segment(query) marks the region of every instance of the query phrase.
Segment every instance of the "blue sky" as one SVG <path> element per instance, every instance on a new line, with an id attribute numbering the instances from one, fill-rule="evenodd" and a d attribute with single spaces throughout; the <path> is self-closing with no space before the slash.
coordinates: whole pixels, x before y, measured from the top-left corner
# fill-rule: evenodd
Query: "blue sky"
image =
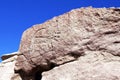
<path id="1" fill-rule="evenodd" d="M 9 53 L 14 52 L 18 50 L 21 38 L 23 31 L 35 24 L 43 23 L 44 22 L 49 19 L 50 19 L 55 16 L 57 16 L 66 12 L 70 11 L 72 9 L 83 7 L 91 6 L 96 7 L 120 7 L 120 0 L 0 0 L 0 56 L 6 53 Z"/>

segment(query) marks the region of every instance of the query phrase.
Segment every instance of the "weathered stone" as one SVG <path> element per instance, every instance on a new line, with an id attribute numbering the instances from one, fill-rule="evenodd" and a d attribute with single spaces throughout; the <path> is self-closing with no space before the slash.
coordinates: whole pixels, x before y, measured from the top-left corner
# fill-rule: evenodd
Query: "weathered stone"
<path id="1" fill-rule="evenodd" d="M 43 71 L 49 70 L 55 67 L 56 66 L 70 62 L 77 60 L 80 56 L 85 56 L 90 54 L 93 55 L 91 53 L 87 53 L 87 52 L 92 51 L 99 51 L 98 55 L 99 54 L 103 52 L 116 56 L 120 56 L 120 9 L 111 8 L 105 9 L 107 8 L 93 8 L 89 7 L 91 8 L 84 8 L 73 10 L 60 16 L 54 18 L 42 24 L 36 25 L 30 28 L 24 32 L 22 38 L 19 50 L 20 53 L 16 63 L 15 71 L 21 75 L 23 77 L 28 77 L 33 76 L 34 79 L 35 77 L 39 72 L 39 77 Z M 100 65 L 101 66 L 102 66 L 105 70 L 104 65 Z M 114 64 L 118 65 L 118 62 Z M 79 65 L 84 67 L 84 65 Z M 93 59 L 90 60 L 94 60 L 94 57 Z M 106 64 L 108 67 L 109 65 Z"/>
<path id="2" fill-rule="evenodd" d="M 0 63 L 0 80 L 11 80 L 11 78 L 15 75 L 14 70 L 16 60 L 17 56 L 17 55 L 14 56 L 9 58 L 5 60 Z M 22 79 L 18 79 L 16 80 L 20 80 Z"/>
<path id="3" fill-rule="evenodd" d="M 18 74 L 14 74 L 11 78 L 10 80 L 22 80 L 21 76 Z"/>
<path id="4" fill-rule="evenodd" d="M 53 69 L 49 71 L 45 72 L 43 72 L 42 76 L 43 76 L 41 80 L 120 80 L 120 57 L 111 55 L 111 54 L 105 52 L 97 51 L 89 51 L 87 52 L 86 50 L 86 54 L 89 54 L 81 57 L 76 61 L 65 64 L 58 67 L 56 67 Z"/>

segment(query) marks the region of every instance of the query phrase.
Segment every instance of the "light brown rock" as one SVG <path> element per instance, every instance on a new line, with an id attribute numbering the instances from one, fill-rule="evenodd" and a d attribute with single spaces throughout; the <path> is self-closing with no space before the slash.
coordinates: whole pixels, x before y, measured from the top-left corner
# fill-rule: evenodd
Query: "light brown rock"
<path id="1" fill-rule="evenodd" d="M 62 15 L 54 18 L 42 24 L 36 25 L 30 28 L 24 32 L 22 38 L 19 50 L 20 53 L 17 60 L 16 64 L 15 71 L 21 75 L 24 80 L 36 80 L 36 75 L 39 76 L 39 80 L 41 77 L 41 73 L 45 71 L 47 71 L 57 66 L 75 61 L 76 60 L 80 57 L 80 58 L 84 56 L 91 55 L 91 51 L 96 52 L 96 51 L 100 52 L 96 54 L 101 55 L 102 53 L 109 54 L 113 56 L 120 56 L 120 9 L 114 8 L 107 8 L 109 9 L 103 8 L 93 8 L 89 7 L 91 8 L 86 8 L 76 9 Z M 103 64 L 102 66 L 100 63 L 101 62 L 107 66 L 111 65 L 115 65 L 118 66 L 119 62 L 105 64 L 103 61 L 98 62 L 99 65 L 94 67 L 95 66 L 88 65 L 93 70 L 100 66 L 105 69 L 106 69 Z M 84 65 L 79 64 L 79 66 L 83 66 L 84 68 Z M 94 61 L 94 58 L 89 59 Z M 80 74 L 78 73 L 80 76 L 81 72 L 80 70 Z M 97 77 L 98 79 L 99 80 L 100 77 Z M 93 71 L 92 75 L 94 76 Z M 88 60 L 88 64 L 90 64 L 89 62 Z M 102 57 L 98 58 L 101 59 Z M 49 78 L 45 79 L 48 80 L 48 79 Z M 112 68 L 111 66 L 110 69 Z M 28 77 L 27 79 L 25 78 Z"/>
<path id="2" fill-rule="evenodd" d="M 22 80 L 21 76 L 18 74 L 14 74 L 11 78 L 10 80 Z"/>
<path id="3" fill-rule="evenodd" d="M 76 61 L 65 64 L 58 67 L 56 67 L 53 69 L 49 71 L 45 72 L 43 72 L 42 76 L 43 76 L 41 80 L 120 80 L 120 66 L 119 68 L 120 64 L 120 57 L 111 55 L 111 54 L 105 52 L 95 51 L 88 51 L 87 53 L 87 51 L 85 52 L 89 55 L 86 55 L 81 57 Z"/>
<path id="4" fill-rule="evenodd" d="M 12 78 L 15 76 L 13 75 L 16 75 L 14 71 L 15 64 L 17 57 L 17 55 L 15 55 L 5 60 L 0 63 L 0 80 L 13 80 Z M 19 78 L 15 79 L 14 80 L 22 80 L 19 75 Z M 16 53 L 11 53 L 11 55 L 15 54 Z M 9 53 L 9 55 L 10 55 L 10 54 Z"/>

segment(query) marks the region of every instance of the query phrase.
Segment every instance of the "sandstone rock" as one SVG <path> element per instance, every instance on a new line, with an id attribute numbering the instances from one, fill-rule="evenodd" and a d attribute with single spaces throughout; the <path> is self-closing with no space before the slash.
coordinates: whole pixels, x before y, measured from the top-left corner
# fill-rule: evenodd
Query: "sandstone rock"
<path id="1" fill-rule="evenodd" d="M 10 80 L 23 80 L 19 74 L 14 74 L 11 78 Z"/>
<path id="2" fill-rule="evenodd" d="M 103 79 L 99 76 L 103 76 L 104 80 L 109 78 L 105 77 L 104 79 L 104 74 L 108 73 L 104 70 L 108 69 L 104 66 L 106 66 L 110 68 L 107 70 L 114 70 L 112 66 L 115 66 L 119 71 L 118 66 L 120 65 L 118 61 L 116 62 L 105 63 L 103 60 L 101 61 L 102 58 L 107 58 L 105 57 L 99 57 L 98 60 L 98 66 L 97 64 L 93 65 L 95 57 L 91 58 L 88 62 L 88 65 L 85 61 L 82 64 L 81 60 L 79 65 L 78 63 L 80 62 L 73 62 L 74 61 L 78 59 L 80 57 L 85 57 L 88 55 L 93 55 L 92 52 L 93 50 L 93 53 L 97 51 L 98 53 L 95 54 L 102 55 L 102 52 L 103 53 L 111 55 L 113 57 L 115 56 L 119 58 L 120 54 L 120 9 L 116 8 L 107 8 L 109 9 L 103 8 L 93 8 L 89 7 L 91 8 L 86 8 L 76 9 L 62 15 L 54 18 L 42 24 L 36 25 L 30 28 L 24 32 L 22 38 L 19 50 L 20 53 L 17 59 L 16 65 L 15 67 L 15 71 L 21 75 L 24 80 L 29 80 L 30 79 L 34 80 L 36 75 L 41 77 L 41 73 L 45 71 L 47 71 L 57 66 L 68 63 L 72 62 L 74 63 L 68 65 L 64 65 L 67 67 L 63 67 L 64 69 L 75 64 L 77 67 L 75 66 L 75 70 L 77 70 L 81 69 L 82 68 L 78 66 L 82 66 L 83 70 L 83 72 L 80 70 L 80 73 L 75 73 L 75 77 L 77 75 L 81 75 L 84 73 L 90 72 L 89 73 L 84 75 L 88 77 L 87 78 L 83 77 L 84 78 L 80 77 L 80 80 L 83 79 L 88 79 L 92 76 L 96 76 L 94 72 L 98 72 L 97 76 L 99 74 L 100 74 L 95 80 L 101 80 Z M 60 75 L 61 74 L 56 74 L 52 80 L 58 80 L 58 75 Z M 46 79 L 44 77 L 43 80 L 48 80 L 50 77 L 46 76 Z M 71 79 L 67 79 L 69 80 L 78 80 L 79 77 L 74 79 L 73 79 L 74 77 Z M 101 71 L 99 73 L 99 70 L 102 70 L 103 67 L 103 72 Z M 61 68 L 61 67 L 57 69 L 54 70 L 62 69 Z M 54 72 L 48 72 L 48 74 L 52 73 Z M 89 63 L 91 61 L 93 61 L 93 63 Z M 69 70 L 69 68 L 65 70 L 65 71 Z M 74 69 L 70 69 L 73 71 L 74 73 Z M 84 69 L 85 66 L 89 66 L 85 68 Z M 117 74 L 118 73 L 116 71 L 115 74 Z M 26 79 L 25 79 L 26 77 L 30 77 Z M 90 78 L 90 80 L 92 79 L 94 78 Z M 108 66 L 113 65 L 110 67 Z M 117 76 L 119 79 L 118 75 L 115 76 Z M 71 76 L 73 76 L 72 73 Z M 53 75 L 50 76 L 53 77 Z M 88 68 L 90 67 L 91 69 Z M 97 68 L 99 69 L 98 71 Z"/>
<path id="3" fill-rule="evenodd" d="M 86 55 L 81 57 L 76 61 L 65 64 L 58 67 L 56 67 L 53 69 L 49 71 L 45 72 L 43 72 L 42 77 L 43 75 L 42 80 L 120 80 L 120 66 L 119 68 L 120 64 L 120 57 L 111 55 L 111 54 L 105 52 L 97 51 L 88 51 L 87 53 L 87 51 L 85 52 L 89 55 Z"/>
<path id="4" fill-rule="evenodd" d="M 13 75 L 17 75 L 14 73 L 15 62 L 16 62 L 17 55 L 15 55 L 11 57 L 1 62 L 3 63 L 0 63 L 0 80 L 14 80 L 11 78 L 15 76 Z M 16 80 L 22 80 L 20 78 L 18 79 L 13 79 Z M 13 53 L 11 54 L 9 55 L 11 55 L 15 54 Z M 19 77 L 20 77 L 20 76 L 19 75 Z"/>

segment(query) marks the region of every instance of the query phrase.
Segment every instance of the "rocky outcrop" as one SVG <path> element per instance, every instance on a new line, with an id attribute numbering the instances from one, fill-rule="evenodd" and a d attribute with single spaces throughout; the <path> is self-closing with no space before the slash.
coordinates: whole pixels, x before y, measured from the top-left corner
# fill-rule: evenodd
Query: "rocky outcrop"
<path id="1" fill-rule="evenodd" d="M 88 7 L 90 8 L 86 8 L 76 9 L 57 17 L 55 17 L 51 20 L 44 22 L 46 23 L 36 25 L 26 30 L 23 34 L 20 45 L 19 52 L 17 55 L 18 57 L 15 64 L 15 73 L 20 74 L 16 76 L 22 78 L 22 80 L 119 80 L 120 78 L 119 74 L 120 72 L 120 67 L 119 69 L 120 61 L 120 9 L 118 8 L 94 8 Z M 14 78 L 15 80 L 15 75 L 12 79 Z"/>
<path id="2" fill-rule="evenodd" d="M 88 55 L 80 57 L 77 61 L 72 62 L 62 65 L 51 70 L 46 72 L 43 72 L 42 77 L 43 75 L 42 80 L 120 80 L 120 58 L 118 56 L 114 56 L 106 52 L 96 51 L 86 51 L 86 55 L 87 53 Z"/>
<path id="3" fill-rule="evenodd" d="M 18 54 L 18 52 L 14 52 L 16 53 L 7 54 L 2 57 L 2 58 L 5 60 L 1 62 L 0 65 L 0 80 L 22 80 L 20 76 L 18 75 L 20 74 L 15 74 L 14 70 L 15 66 L 15 63 L 18 56 L 14 54 Z M 14 79 L 12 79 L 16 76 L 19 76 L 17 77 Z M 14 55 L 14 56 L 13 57 L 13 55 Z"/>

